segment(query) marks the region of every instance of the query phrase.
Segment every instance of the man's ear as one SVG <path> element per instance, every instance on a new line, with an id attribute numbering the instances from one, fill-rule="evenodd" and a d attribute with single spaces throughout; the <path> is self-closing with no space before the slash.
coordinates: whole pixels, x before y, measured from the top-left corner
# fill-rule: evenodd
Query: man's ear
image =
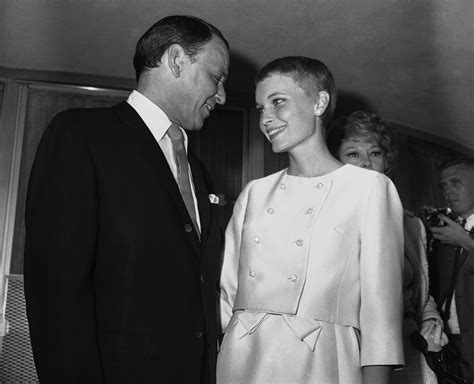
<path id="1" fill-rule="evenodd" d="M 176 78 L 180 77 L 183 68 L 184 62 L 184 58 L 187 56 L 182 46 L 178 44 L 173 44 L 168 48 L 168 52 L 167 63 L 172 73 Z"/>
<path id="2" fill-rule="evenodd" d="M 330 98 L 329 93 L 325 91 L 321 91 L 319 92 L 318 93 L 318 97 L 315 105 L 314 110 L 315 115 L 319 117 L 323 115 L 328 107 L 329 106 Z"/>

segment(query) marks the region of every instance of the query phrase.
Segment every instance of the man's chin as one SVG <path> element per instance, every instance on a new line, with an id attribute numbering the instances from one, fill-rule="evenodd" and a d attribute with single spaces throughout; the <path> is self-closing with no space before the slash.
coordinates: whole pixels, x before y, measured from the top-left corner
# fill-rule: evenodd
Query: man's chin
<path id="1" fill-rule="evenodd" d="M 202 119 L 198 119 L 198 121 L 195 121 L 191 130 L 196 131 L 200 131 L 202 128 L 203 127 L 205 118 L 200 118 Z"/>
<path id="2" fill-rule="evenodd" d="M 457 202 L 450 202 L 447 204 L 450 209 L 456 214 L 460 214 L 459 213 L 460 208 L 461 208 Z"/>
<path id="3" fill-rule="evenodd" d="M 201 125 L 195 125 L 192 127 L 193 128 L 189 130 L 193 131 L 200 131 L 202 129 L 203 125 L 204 124 L 199 124 Z"/>
<path id="4" fill-rule="evenodd" d="M 197 131 L 201 130 L 204 124 L 204 120 L 202 120 L 198 121 L 190 122 L 182 126 L 182 128 L 188 131 Z"/>
<path id="5" fill-rule="evenodd" d="M 449 206 L 455 215 L 461 216 L 461 217 L 465 218 L 469 216 L 469 213 L 467 209 L 466 211 L 466 208 L 461 206 L 458 204 L 450 204 Z"/>

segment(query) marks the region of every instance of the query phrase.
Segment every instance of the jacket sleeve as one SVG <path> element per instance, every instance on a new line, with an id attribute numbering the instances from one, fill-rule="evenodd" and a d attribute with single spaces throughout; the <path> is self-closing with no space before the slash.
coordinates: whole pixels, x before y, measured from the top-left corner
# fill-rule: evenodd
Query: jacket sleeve
<path id="1" fill-rule="evenodd" d="M 236 296 L 238 285 L 238 275 L 242 234 L 243 225 L 248 197 L 249 184 L 247 186 L 240 194 L 233 208 L 233 214 L 230 220 L 225 233 L 225 242 L 223 262 L 220 283 L 221 292 L 220 293 L 220 301 L 221 321 L 222 331 L 225 333 L 233 312 L 233 308 Z"/>
<path id="2" fill-rule="evenodd" d="M 360 266 L 361 292 L 360 326 L 361 338 L 361 366 L 376 365 L 404 365 L 402 337 L 403 301 L 402 293 L 403 253 L 403 212 L 400 200 L 397 192 L 391 181 L 385 176 L 380 174 L 375 178 L 366 202 L 365 214 L 362 220 Z"/>
<path id="3" fill-rule="evenodd" d="M 467 254 L 465 262 L 464 269 L 467 273 L 472 274 L 474 274 L 474 234 L 471 229 L 470 237 L 471 239 L 471 247 L 463 249 Z"/>
<path id="4" fill-rule="evenodd" d="M 81 121 L 81 110 L 71 110 L 57 116 L 47 128 L 38 147 L 28 186 L 26 210 L 26 233 L 24 271 L 25 293 L 32 346 L 39 379 L 46 383 L 102 383 L 103 381 L 96 322 L 93 279 L 98 223 L 98 204 L 96 178 L 93 161 Z"/>

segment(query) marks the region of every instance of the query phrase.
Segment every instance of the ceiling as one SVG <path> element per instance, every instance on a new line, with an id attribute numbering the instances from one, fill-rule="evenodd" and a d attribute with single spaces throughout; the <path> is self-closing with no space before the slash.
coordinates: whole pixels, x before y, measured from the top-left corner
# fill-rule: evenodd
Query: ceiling
<path id="1" fill-rule="evenodd" d="M 231 59 L 230 76 L 226 86 L 229 91 L 253 92 L 253 77 L 257 69 L 272 59 L 288 55 L 303 55 L 318 58 L 327 64 L 335 77 L 339 92 L 339 112 L 364 108 L 376 112 L 387 120 L 441 137 L 474 151 L 473 116 L 474 1 L 469 0 L 179 0 L 0 0 L 0 65 L 7 68 L 70 72 L 128 78 L 133 78 L 132 58 L 136 41 L 147 28 L 161 17 L 172 14 L 191 14 L 207 20 L 221 29 L 231 45 Z"/>

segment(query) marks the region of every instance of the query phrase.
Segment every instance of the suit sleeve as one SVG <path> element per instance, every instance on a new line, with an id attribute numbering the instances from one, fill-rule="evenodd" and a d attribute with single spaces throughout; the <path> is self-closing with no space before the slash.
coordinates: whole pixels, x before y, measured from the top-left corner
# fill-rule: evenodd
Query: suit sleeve
<path id="1" fill-rule="evenodd" d="M 470 274 L 474 274 L 474 234 L 472 229 L 470 235 L 471 241 L 471 245 L 469 248 L 465 248 L 464 252 L 468 253 L 467 254 L 465 262 L 464 270 L 468 273 Z"/>
<path id="2" fill-rule="evenodd" d="M 220 283 L 221 292 L 220 293 L 220 301 L 221 321 L 222 331 L 225 333 L 233 312 L 233 308 L 238 287 L 238 274 L 242 234 L 243 225 L 248 195 L 248 185 L 242 192 L 236 202 L 233 209 L 233 214 L 226 229 L 225 236 L 225 242 L 223 262 Z"/>
<path id="3" fill-rule="evenodd" d="M 362 221 L 360 266 L 361 290 L 360 328 L 361 334 L 361 366 L 378 365 L 404 365 L 402 337 L 403 301 L 402 293 L 403 253 L 403 211 L 397 191 L 390 180 L 383 175 L 377 175 L 371 188 L 366 204 L 366 211 Z"/>
<path id="4" fill-rule="evenodd" d="M 25 293 L 32 346 L 39 378 L 44 383 L 103 383 L 96 321 L 93 278 L 98 226 L 98 204 L 96 178 L 93 162 L 79 110 L 71 110 L 56 116 L 45 132 L 38 148 L 29 181 L 26 210 L 26 234 L 24 271 Z"/>

